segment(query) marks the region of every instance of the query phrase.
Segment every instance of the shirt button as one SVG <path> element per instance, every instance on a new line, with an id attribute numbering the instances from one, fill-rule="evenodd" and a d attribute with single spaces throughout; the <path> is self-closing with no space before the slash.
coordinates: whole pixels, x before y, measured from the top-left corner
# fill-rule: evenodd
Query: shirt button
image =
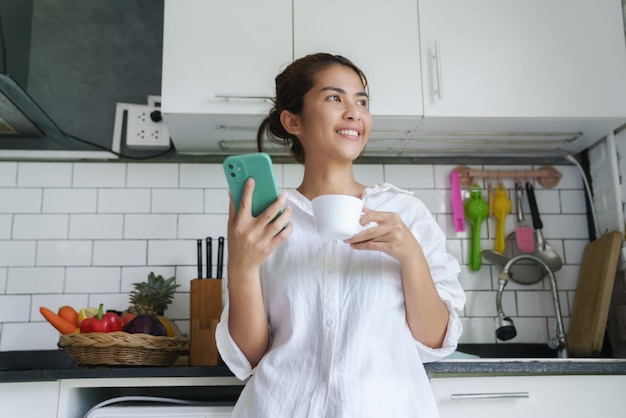
<path id="1" fill-rule="evenodd" d="M 329 268 L 328 273 L 329 275 L 334 276 L 336 273 L 334 270 L 330 269 Z"/>
<path id="2" fill-rule="evenodd" d="M 333 319 L 329 319 L 326 321 L 326 325 L 331 328 L 333 328 L 335 325 L 335 320 Z"/>

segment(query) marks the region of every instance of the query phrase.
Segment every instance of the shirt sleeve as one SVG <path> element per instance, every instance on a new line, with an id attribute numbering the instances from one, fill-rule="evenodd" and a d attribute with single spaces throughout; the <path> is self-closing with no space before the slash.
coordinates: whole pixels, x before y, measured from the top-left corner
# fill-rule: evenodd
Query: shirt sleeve
<path id="1" fill-rule="evenodd" d="M 236 377 L 243 381 L 253 374 L 253 370 L 249 362 L 243 353 L 233 339 L 228 328 L 228 320 L 229 304 L 227 299 L 218 324 L 216 328 L 216 340 L 217 348 L 222 359 Z"/>
<path id="2" fill-rule="evenodd" d="M 442 347 L 434 349 L 427 346 L 416 340 L 416 345 L 424 363 L 438 361 L 453 353 L 456 349 L 463 330 L 458 313 L 465 307 L 466 296 L 458 280 L 458 276 L 460 272 L 460 266 L 457 260 L 446 249 L 446 237 L 433 216 L 422 203 L 418 201 L 418 220 L 410 227 L 422 248 L 429 265 L 430 270 L 437 292 L 449 311 L 447 330 Z"/>
<path id="3" fill-rule="evenodd" d="M 452 354 L 456 349 L 458 342 L 463 330 L 463 328 L 457 313 L 451 306 L 449 301 L 443 300 L 450 313 L 448 322 L 446 335 L 443 342 L 442 347 L 434 349 L 425 345 L 417 340 L 415 342 L 419 352 L 423 363 L 426 363 L 438 361 Z"/>

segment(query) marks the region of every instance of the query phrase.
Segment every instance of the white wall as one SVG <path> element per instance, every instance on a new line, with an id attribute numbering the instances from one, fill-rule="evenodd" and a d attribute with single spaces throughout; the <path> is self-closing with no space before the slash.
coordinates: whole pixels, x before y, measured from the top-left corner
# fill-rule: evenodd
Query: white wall
<path id="1" fill-rule="evenodd" d="M 221 166 L 216 164 L 101 163 L 57 162 L 50 163 L 0 162 L 0 351 L 55 349 L 59 334 L 43 319 L 38 310 L 41 305 L 54 309 L 66 304 L 79 308 L 104 303 L 106 308 L 122 310 L 128 306 L 128 294 L 134 282 L 143 281 L 151 270 L 166 277 L 176 275 L 180 287 L 174 302 L 166 314 L 177 322 L 183 333 L 188 331 L 189 303 L 189 280 L 196 277 L 195 239 L 226 235 L 228 199 Z M 467 292 L 467 306 L 462 314 L 465 330 L 462 343 L 495 343 L 494 324 L 497 267 L 484 264 L 480 271 L 474 273 L 467 267 L 468 233 L 455 234 L 451 214 L 449 175 L 453 165 L 356 165 L 356 174 L 359 181 L 369 184 L 385 181 L 414 191 L 432 211 L 448 237 L 448 250 L 464 265 L 460 280 Z M 572 165 L 555 167 L 564 175 L 555 189 L 535 188 L 544 226 L 544 235 L 551 245 L 563 258 L 565 264 L 557 274 L 563 313 L 567 321 L 573 299 L 582 252 L 588 241 L 583 186 L 578 170 Z M 548 281 L 528 286 L 509 283 L 503 301 L 506 313 L 514 319 L 519 336 L 510 342 L 545 343 L 552 331 L 553 314 Z M 291 188 L 299 185 L 302 166 L 276 164 L 275 168 L 280 188 Z M 482 228 L 483 248 L 492 247 L 496 221 L 490 219 Z M 507 234 L 515 229 L 515 216 L 507 217 Z M 472 166 L 477 169 L 507 169 L 512 167 Z M 505 184 L 510 190 L 514 181 L 505 179 Z"/>

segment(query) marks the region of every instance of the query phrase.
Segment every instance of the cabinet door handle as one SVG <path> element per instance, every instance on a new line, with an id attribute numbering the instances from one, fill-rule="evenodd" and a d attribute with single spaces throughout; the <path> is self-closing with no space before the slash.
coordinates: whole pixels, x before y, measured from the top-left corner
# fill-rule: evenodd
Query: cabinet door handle
<path id="1" fill-rule="evenodd" d="M 439 100 L 443 100 L 443 84 L 442 69 L 441 54 L 440 45 L 439 41 L 435 41 L 435 59 L 437 74 L 437 92 Z"/>
<path id="2" fill-rule="evenodd" d="M 248 95 L 226 94 L 215 94 L 215 98 L 228 100 L 233 99 L 255 100 L 264 100 L 271 101 L 273 97 L 261 95 Z"/>
<path id="3" fill-rule="evenodd" d="M 454 393 L 450 395 L 450 400 L 462 400 L 485 399 L 493 399 L 528 398 L 530 397 L 528 392 L 499 392 L 495 393 Z"/>

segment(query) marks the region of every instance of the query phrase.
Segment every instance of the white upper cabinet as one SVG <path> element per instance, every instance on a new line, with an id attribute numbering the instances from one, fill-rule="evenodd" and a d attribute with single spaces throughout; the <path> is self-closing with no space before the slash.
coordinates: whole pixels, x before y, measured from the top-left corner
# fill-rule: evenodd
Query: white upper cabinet
<path id="1" fill-rule="evenodd" d="M 474 141 L 474 150 L 481 145 L 491 149 L 510 144 L 518 148 L 561 148 L 576 152 L 582 150 L 626 122 L 626 49 L 624 45 L 624 30 L 619 0 L 474 0 L 419 0 L 421 54 L 424 89 L 424 119 L 418 130 L 434 133 L 438 147 L 466 146 Z M 470 136 L 445 136 L 446 131 L 477 133 L 475 140 Z"/>
<path id="2" fill-rule="evenodd" d="M 512 117 L 623 117 L 626 113 L 626 51 L 624 46 L 623 25 L 618 0 L 475 0 L 419 0 L 421 48 L 424 77 L 425 116 Z"/>
<path id="3" fill-rule="evenodd" d="M 449 155 L 477 155 L 478 150 L 486 153 L 543 151 L 561 148 L 574 153 L 582 151 L 626 122 L 626 50 L 620 0 L 276 0 L 185 1 L 165 0 L 162 110 L 178 152 L 232 153 L 253 150 L 257 126 L 270 108 L 275 76 L 295 58 L 319 51 L 347 56 L 364 71 L 369 81 L 374 125 L 367 151 L 371 155 L 423 155 L 427 152 Z"/>
<path id="4" fill-rule="evenodd" d="M 232 0 L 219 2 L 198 0 L 165 1 L 163 80 L 162 93 L 164 106 L 174 108 L 180 112 L 198 113 L 203 112 L 255 112 L 259 103 L 264 103 L 263 97 L 272 97 L 274 93 L 274 79 L 282 66 L 292 61 L 292 43 L 291 0 L 268 0 L 261 2 L 254 0 Z M 231 100 L 238 97 L 250 99 Z"/>
<path id="5" fill-rule="evenodd" d="M 419 50 L 418 13 L 416 0 L 395 0 L 391 2 L 375 0 L 298 0 L 293 2 L 294 12 L 294 57 L 298 58 L 311 53 L 322 52 L 343 55 L 351 60 L 364 71 L 369 82 L 371 101 L 370 109 L 372 114 L 378 116 L 411 116 L 415 123 L 423 115 Z"/>
<path id="6" fill-rule="evenodd" d="M 292 61 L 292 17 L 291 0 L 241 0 L 217 1 L 189 0 L 185 1 L 167 0 L 165 4 L 162 87 L 162 110 L 178 152 L 205 152 L 228 151 L 228 140 L 246 139 L 252 145 L 261 116 L 267 114 L 271 104 L 267 97 L 274 96 L 274 79 L 282 67 Z"/>

